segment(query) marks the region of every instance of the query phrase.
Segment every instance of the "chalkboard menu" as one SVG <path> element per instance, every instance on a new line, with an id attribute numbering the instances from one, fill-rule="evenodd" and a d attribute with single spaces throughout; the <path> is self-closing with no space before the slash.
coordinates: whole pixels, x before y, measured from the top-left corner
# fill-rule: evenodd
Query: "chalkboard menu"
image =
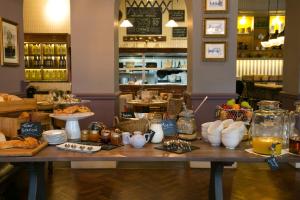
<path id="1" fill-rule="evenodd" d="M 183 10 L 169 10 L 169 20 L 173 19 L 174 20 L 177 22 L 184 22 L 185 20 L 185 11 Z"/>
<path id="2" fill-rule="evenodd" d="M 37 122 L 25 122 L 21 124 L 21 136 L 27 137 L 28 136 L 34 137 L 37 138 L 41 137 L 42 130 L 41 123 Z"/>
<path id="3" fill-rule="evenodd" d="M 162 34 L 162 15 L 161 8 L 149 8 L 145 7 L 141 8 L 132 7 L 126 9 L 127 18 L 133 25 L 133 27 L 127 28 L 127 34 L 138 35 L 158 35 Z"/>
<path id="4" fill-rule="evenodd" d="M 176 38 L 180 37 L 185 38 L 187 37 L 187 27 L 173 27 L 172 30 L 172 37 L 178 37 Z"/>

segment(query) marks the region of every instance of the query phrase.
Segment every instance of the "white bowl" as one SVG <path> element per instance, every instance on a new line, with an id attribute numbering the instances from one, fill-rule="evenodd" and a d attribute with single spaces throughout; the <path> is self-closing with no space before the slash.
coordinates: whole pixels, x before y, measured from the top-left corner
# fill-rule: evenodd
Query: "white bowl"
<path id="1" fill-rule="evenodd" d="M 220 135 L 223 128 L 223 125 L 221 120 L 217 120 L 217 121 L 212 122 L 209 126 L 207 130 L 208 134 L 215 134 Z"/>
<path id="2" fill-rule="evenodd" d="M 234 120 L 232 119 L 227 119 L 222 121 L 224 129 L 225 128 L 227 128 L 230 124 L 234 123 Z"/>
<path id="3" fill-rule="evenodd" d="M 201 126 L 201 134 L 203 141 L 208 142 L 207 134 L 208 134 L 207 130 L 209 126 L 212 122 L 205 122 L 207 123 L 203 123 Z"/>
<path id="4" fill-rule="evenodd" d="M 235 149 L 239 144 L 241 140 L 240 141 L 240 137 L 239 134 L 235 134 L 229 133 L 227 134 L 222 134 L 221 140 L 223 145 L 227 148 L 230 149 Z"/>
<path id="5" fill-rule="evenodd" d="M 241 141 L 246 133 L 247 135 L 247 129 L 244 123 L 245 122 L 238 121 L 236 122 L 235 122 L 228 126 L 230 127 L 227 128 L 233 128 L 237 129 L 240 135 L 240 137 Z"/>
<path id="6" fill-rule="evenodd" d="M 221 134 L 207 134 L 208 139 L 209 143 L 213 146 L 220 146 L 221 142 Z"/>

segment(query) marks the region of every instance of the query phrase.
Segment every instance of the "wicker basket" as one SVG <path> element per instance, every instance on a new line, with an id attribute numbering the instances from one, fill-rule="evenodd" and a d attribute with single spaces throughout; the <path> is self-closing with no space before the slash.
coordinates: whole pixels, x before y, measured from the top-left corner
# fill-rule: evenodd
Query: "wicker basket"
<path id="1" fill-rule="evenodd" d="M 142 131 L 140 132 L 145 133 L 149 128 L 149 121 L 148 119 L 144 119 L 132 118 L 125 121 L 120 121 L 118 117 L 115 117 L 115 126 L 121 130 L 122 131 L 134 133 L 132 132 L 137 131 Z"/>
<path id="2" fill-rule="evenodd" d="M 220 119 L 220 120 L 231 119 L 235 120 L 236 121 L 243 121 L 247 123 L 250 123 L 252 117 L 253 111 L 253 109 L 241 109 L 237 110 L 231 109 L 223 109 L 222 107 L 218 106 L 217 105 L 216 113 L 216 117 Z"/>

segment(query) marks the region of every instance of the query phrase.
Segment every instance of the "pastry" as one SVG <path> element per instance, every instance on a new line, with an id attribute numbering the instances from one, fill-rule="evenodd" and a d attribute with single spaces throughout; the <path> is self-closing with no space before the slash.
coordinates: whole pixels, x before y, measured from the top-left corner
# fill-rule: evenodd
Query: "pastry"
<path id="1" fill-rule="evenodd" d="M 30 118 L 30 114 L 27 112 L 22 112 L 19 116 L 18 118 L 20 119 L 29 120 Z"/>
<path id="2" fill-rule="evenodd" d="M 0 149 L 17 148 L 22 148 L 31 149 L 37 147 L 39 144 L 38 140 L 32 137 L 28 137 L 23 140 L 24 141 L 20 140 L 16 140 L 4 141 L 0 142 Z"/>
<path id="3" fill-rule="evenodd" d="M 80 106 L 78 109 L 78 112 L 82 113 L 86 112 L 90 112 L 91 111 L 88 107 L 84 106 Z"/>
<path id="4" fill-rule="evenodd" d="M 78 110 L 79 106 L 74 105 L 76 106 L 71 106 L 64 109 L 63 108 L 63 113 L 68 114 L 72 114 L 76 112 Z"/>

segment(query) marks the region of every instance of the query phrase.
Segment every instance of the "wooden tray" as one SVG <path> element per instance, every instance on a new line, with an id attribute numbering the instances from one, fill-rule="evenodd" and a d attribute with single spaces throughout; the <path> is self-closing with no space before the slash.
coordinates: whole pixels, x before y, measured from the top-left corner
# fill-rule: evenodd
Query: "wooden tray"
<path id="1" fill-rule="evenodd" d="M 5 149 L 1 149 L 0 152 L 0 157 L 7 156 L 32 156 L 36 154 L 48 145 L 48 142 L 42 142 L 39 146 L 33 149 L 27 149 L 17 148 Z"/>

